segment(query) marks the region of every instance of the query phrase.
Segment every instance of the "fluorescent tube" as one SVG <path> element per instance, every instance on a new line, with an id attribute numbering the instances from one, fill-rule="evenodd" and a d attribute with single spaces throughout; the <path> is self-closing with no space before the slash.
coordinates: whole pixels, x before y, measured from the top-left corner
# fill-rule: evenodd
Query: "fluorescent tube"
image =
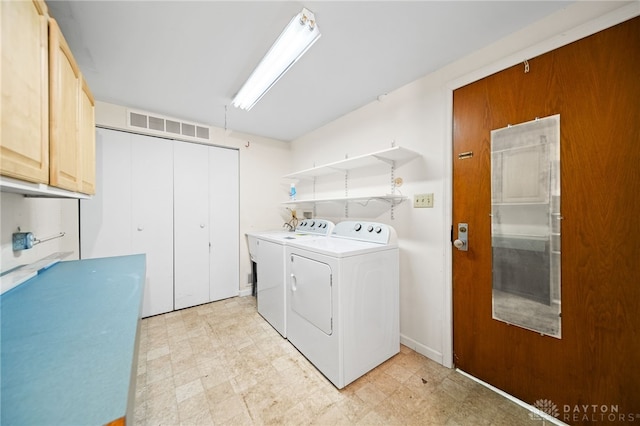
<path id="1" fill-rule="evenodd" d="M 233 106 L 249 111 L 264 95 L 313 44 L 321 35 L 313 14 L 304 7 L 301 12 L 293 18 L 262 60 L 255 69 L 232 101 Z"/>

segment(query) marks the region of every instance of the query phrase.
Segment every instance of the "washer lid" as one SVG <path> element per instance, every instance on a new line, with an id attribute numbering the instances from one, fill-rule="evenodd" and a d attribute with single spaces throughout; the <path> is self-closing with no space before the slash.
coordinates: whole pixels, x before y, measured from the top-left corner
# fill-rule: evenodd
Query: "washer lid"
<path id="1" fill-rule="evenodd" d="M 354 256 L 373 252 L 397 249 L 397 244 L 386 244 L 367 242 L 342 238 L 331 237 L 326 238 L 303 240 L 296 240 L 287 244 L 293 249 L 302 249 L 333 257 L 343 257 Z"/>
<path id="2" fill-rule="evenodd" d="M 327 238 L 322 235 L 301 233 L 297 232 L 279 231 L 266 231 L 262 232 L 247 234 L 254 238 L 268 241 L 273 242 L 280 244 L 286 244 L 290 242 L 302 239 L 321 238 Z"/>

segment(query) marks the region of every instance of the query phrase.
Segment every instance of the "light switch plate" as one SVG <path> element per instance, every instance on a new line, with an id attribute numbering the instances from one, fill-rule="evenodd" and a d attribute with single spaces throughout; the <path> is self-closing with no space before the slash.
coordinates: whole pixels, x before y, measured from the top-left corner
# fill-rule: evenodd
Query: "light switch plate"
<path id="1" fill-rule="evenodd" d="M 428 193 L 424 194 L 415 194 L 414 197 L 414 208 L 433 208 L 433 202 L 434 194 L 432 193 Z"/>

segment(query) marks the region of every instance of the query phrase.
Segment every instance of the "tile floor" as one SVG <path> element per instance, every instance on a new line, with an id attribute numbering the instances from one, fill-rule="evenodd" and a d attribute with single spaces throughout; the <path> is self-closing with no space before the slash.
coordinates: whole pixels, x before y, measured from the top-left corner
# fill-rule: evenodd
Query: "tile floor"
<path id="1" fill-rule="evenodd" d="M 140 425 L 271 425 L 292 424 L 347 425 L 542 425 L 543 421 L 530 418 L 528 411 L 451 369 L 446 368 L 403 346 L 399 354 L 339 391 L 326 379 L 286 340 L 281 337 L 257 312 L 254 297 L 237 297 L 142 320 L 136 395 L 135 424 Z"/>

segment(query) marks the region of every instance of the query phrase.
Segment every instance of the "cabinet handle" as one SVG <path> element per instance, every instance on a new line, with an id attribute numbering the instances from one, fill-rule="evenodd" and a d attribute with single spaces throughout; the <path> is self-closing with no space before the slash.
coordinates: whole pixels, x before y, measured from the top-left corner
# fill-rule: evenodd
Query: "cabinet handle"
<path id="1" fill-rule="evenodd" d="M 137 230 L 139 231 L 143 231 L 144 228 L 143 225 L 138 225 Z"/>
<path id="2" fill-rule="evenodd" d="M 200 223 L 200 228 L 205 228 L 205 224 L 203 222 L 201 225 Z"/>

